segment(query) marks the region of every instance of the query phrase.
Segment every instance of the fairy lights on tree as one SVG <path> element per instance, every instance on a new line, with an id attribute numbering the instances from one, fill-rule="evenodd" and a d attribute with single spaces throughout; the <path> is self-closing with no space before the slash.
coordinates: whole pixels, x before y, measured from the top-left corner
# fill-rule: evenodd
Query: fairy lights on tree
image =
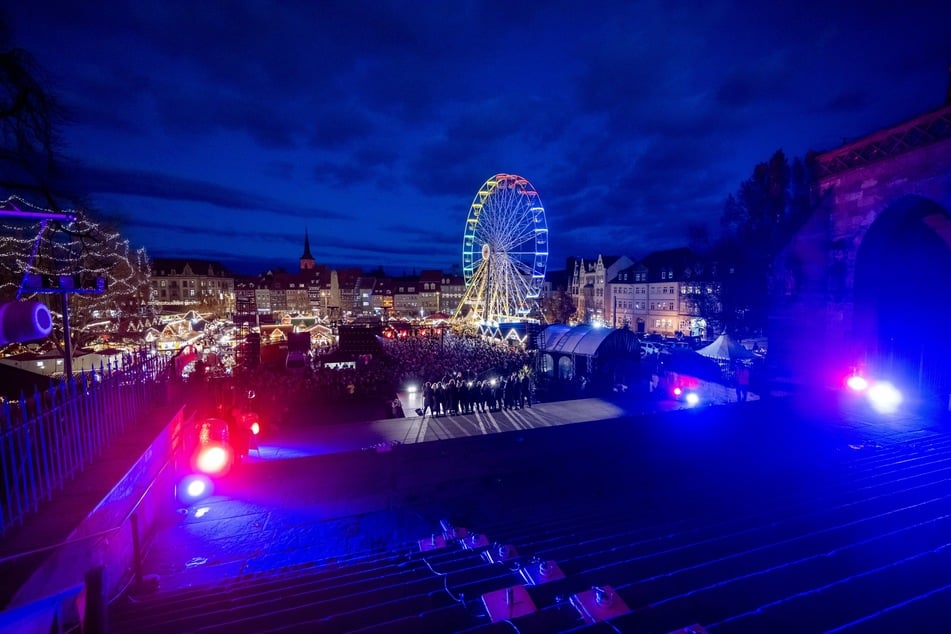
<path id="1" fill-rule="evenodd" d="M 0 299 L 14 299 L 25 273 L 47 276 L 78 276 L 82 280 L 104 278 L 107 289 L 100 294 L 72 294 L 68 296 L 71 332 L 74 351 L 103 337 L 114 338 L 118 335 L 142 332 L 154 322 L 156 316 L 149 262 L 144 249 L 132 250 L 122 235 L 95 222 L 83 210 L 68 210 L 75 218 L 73 222 L 52 221 L 45 223 L 6 220 L 0 227 Z M 56 324 L 54 336 L 61 332 L 62 309 L 58 297 L 27 292 L 21 295 L 21 299 L 36 299 L 47 304 Z M 0 204 L 24 210 L 44 210 L 15 195 Z M 52 338 L 59 347 L 62 343 L 57 335 Z"/>
<path id="2" fill-rule="evenodd" d="M 7 32 L 0 30 L 0 196 L 0 209 L 41 212 L 40 216 L 64 216 L 62 220 L 39 219 L 31 220 L 18 213 L 4 215 L 0 224 L 0 300 L 35 299 L 47 305 L 57 322 L 52 341 L 62 347 L 62 312 L 66 296 L 72 348 L 80 348 L 108 333 L 144 331 L 155 319 L 149 262 L 144 250 L 133 251 L 118 233 L 94 221 L 85 211 L 64 209 L 75 204 L 62 202 L 80 200 L 69 184 L 68 164 L 59 150 L 58 127 L 64 120 L 62 111 L 42 80 L 46 76 L 28 52 L 13 45 Z M 97 294 L 87 293 L 52 294 L 23 292 L 24 273 L 46 276 L 77 276 L 81 279 L 105 279 L 106 291 Z"/>

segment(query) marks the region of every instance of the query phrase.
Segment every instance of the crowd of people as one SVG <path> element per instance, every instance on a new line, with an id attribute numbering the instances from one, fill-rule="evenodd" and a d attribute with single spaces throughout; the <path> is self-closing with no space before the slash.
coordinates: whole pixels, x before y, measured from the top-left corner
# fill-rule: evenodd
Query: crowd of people
<path id="1" fill-rule="evenodd" d="M 397 392 L 413 386 L 424 390 L 427 383 L 431 397 L 430 412 L 443 414 L 522 407 L 531 399 L 533 354 L 518 347 L 474 337 L 445 333 L 440 336 L 421 336 L 382 341 L 379 354 L 357 356 L 352 362 L 344 364 L 325 364 L 323 355 L 316 355 L 310 365 L 301 372 L 290 372 L 284 368 L 265 365 L 238 369 L 226 380 L 213 379 L 199 371 L 192 381 L 203 384 L 216 403 L 233 400 L 235 395 L 255 394 L 256 407 L 271 420 L 280 421 L 288 417 L 290 409 L 296 406 L 321 403 L 335 405 L 379 403 L 380 417 L 400 415 L 392 406 Z"/>
<path id="2" fill-rule="evenodd" d="M 441 381 L 426 382 L 423 387 L 423 407 L 416 411 L 417 415 L 424 417 L 428 414 L 435 418 L 444 415 L 469 414 L 476 412 L 496 411 L 531 407 L 532 399 L 531 373 L 523 371 L 505 376 L 482 379 L 467 380 L 459 373 L 454 377 Z"/>

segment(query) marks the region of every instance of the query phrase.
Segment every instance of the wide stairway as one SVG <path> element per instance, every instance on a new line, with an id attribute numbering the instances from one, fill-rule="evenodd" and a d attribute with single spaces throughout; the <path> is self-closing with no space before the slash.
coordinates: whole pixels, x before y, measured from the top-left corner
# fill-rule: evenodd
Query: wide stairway
<path id="1" fill-rule="evenodd" d="M 594 632 L 893 632 L 945 627 L 951 602 L 951 438 L 943 434 L 918 434 L 884 443 L 796 442 L 784 434 L 751 435 L 741 425 L 729 436 L 707 434 L 684 447 L 672 440 L 644 459 L 621 464 L 610 448 L 575 465 L 551 467 L 548 494 L 469 520 L 479 525 L 453 526 L 450 521 L 435 522 L 431 531 L 391 548 L 317 560 L 220 583 L 120 599 L 110 609 L 110 628 L 113 633 L 256 632 L 548 632 L 580 630 Z M 656 432 L 640 436 L 639 443 L 657 439 Z M 596 446 L 577 439 L 582 453 Z"/>

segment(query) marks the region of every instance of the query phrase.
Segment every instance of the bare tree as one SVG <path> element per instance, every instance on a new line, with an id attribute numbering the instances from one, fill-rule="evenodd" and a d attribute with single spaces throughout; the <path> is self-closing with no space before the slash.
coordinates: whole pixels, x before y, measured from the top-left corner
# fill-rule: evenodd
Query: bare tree
<path id="1" fill-rule="evenodd" d="M 9 193 L 17 193 L 55 210 L 60 206 L 54 193 L 62 190 L 61 156 L 58 150 L 60 144 L 57 129 L 63 118 L 63 112 L 52 95 L 39 79 L 44 75 L 28 51 L 12 46 L 4 23 L 0 22 L 0 186 Z"/>
<path id="2" fill-rule="evenodd" d="M 76 276 L 86 281 L 101 279 L 105 282 L 104 293 L 69 294 L 70 323 L 75 347 L 81 347 L 104 331 L 115 330 L 135 316 L 146 322 L 152 320 L 150 270 L 144 250 L 132 252 L 127 241 L 117 233 L 92 220 L 86 212 L 73 209 L 81 206 L 81 197 L 67 186 L 66 172 L 70 163 L 61 149 L 57 130 L 64 120 L 63 112 L 42 80 L 44 74 L 28 52 L 13 45 L 0 15 L 0 193 L 0 204 L 20 209 L 72 214 L 76 220 L 37 222 L 7 221 L 0 228 L 0 298 L 9 299 L 16 296 L 24 273 L 52 276 Z M 47 301 L 61 332 L 62 302 Z M 59 346 L 59 336 L 52 339 Z"/>

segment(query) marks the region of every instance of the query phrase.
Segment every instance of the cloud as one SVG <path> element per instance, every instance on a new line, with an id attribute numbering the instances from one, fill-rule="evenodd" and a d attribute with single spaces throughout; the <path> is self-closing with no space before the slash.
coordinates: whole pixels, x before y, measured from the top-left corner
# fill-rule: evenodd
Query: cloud
<path id="1" fill-rule="evenodd" d="M 14 31 L 23 47 L 35 49 L 71 116 L 63 133 L 70 151 L 92 166 L 75 170 L 75 183 L 88 189 L 93 206 L 115 205 L 151 251 L 166 245 L 264 260 L 266 248 L 293 264 L 306 225 L 322 255 L 341 264 L 456 260 L 467 208 L 482 182 L 497 172 L 516 172 L 534 183 L 547 210 L 554 261 L 566 252 L 645 248 L 683 243 L 689 222 L 715 222 L 724 197 L 779 146 L 792 156 L 829 147 L 940 105 L 945 95 L 951 40 L 945 36 L 949 8 L 932 3 L 887 7 L 879 3 L 709 3 L 613 2 L 582 8 L 574 1 L 468 0 L 408 8 L 404 1 L 354 2 L 207 3 L 169 2 L 77 5 L 54 0 L 12 3 Z"/>
<path id="2" fill-rule="evenodd" d="M 247 191 L 200 180 L 141 170 L 86 166 L 77 166 L 72 178 L 93 194 L 115 194 L 136 196 L 156 199 L 205 203 L 224 209 L 248 211 L 267 211 L 286 216 L 310 218 L 315 216 L 326 219 L 346 219 L 347 215 L 320 208 L 306 207 Z"/>

